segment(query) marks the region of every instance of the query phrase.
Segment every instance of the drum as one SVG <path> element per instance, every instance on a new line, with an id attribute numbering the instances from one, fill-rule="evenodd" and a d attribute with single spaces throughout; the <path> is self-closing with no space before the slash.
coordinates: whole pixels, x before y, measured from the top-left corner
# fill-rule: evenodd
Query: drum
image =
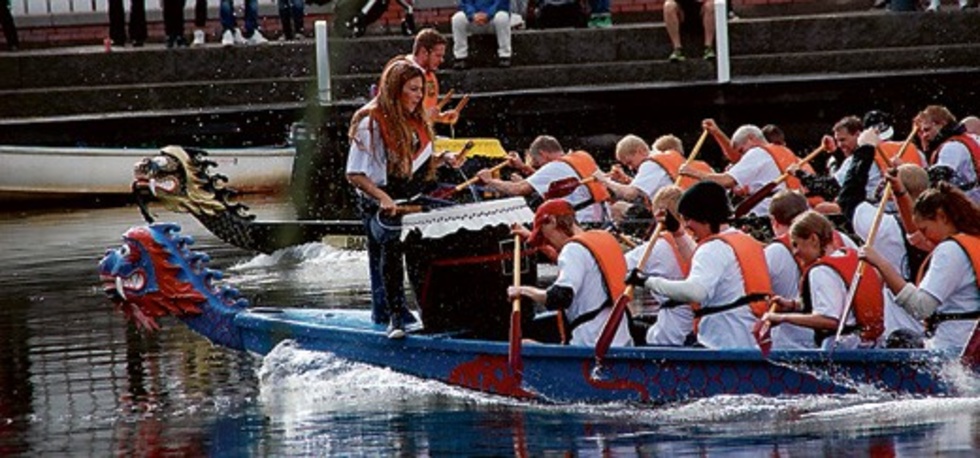
<path id="1" fill-rule="evenodd" d="M 425 333 L 453 333 L 460 337 L 494 340 L 507 340 L 512 307 L 505 290 L 513 283 L 513 237 L 510 233 L 511 224 L 527 224 L 533 220 L 533 214 L 523 199 L 518 197 L 453 206 L 424 213 L 406 215 L 402 221 L 402 236 L 409 279 L 415 292 L 423 320 Z M 536 285 L 537 271 L 534 256 L 521 255 L 521 284 Z M 522 306 L 522 318 L 530 320 L 533 315 L 533 306 L 528 300 Z M 528 251 L 522 247 L 522 254 Z"/>

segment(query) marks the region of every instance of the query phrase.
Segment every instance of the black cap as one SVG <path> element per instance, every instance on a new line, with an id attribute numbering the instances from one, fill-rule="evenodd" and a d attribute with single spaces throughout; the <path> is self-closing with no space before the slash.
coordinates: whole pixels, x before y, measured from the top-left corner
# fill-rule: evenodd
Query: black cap
<path id="1" fill-rule="evenodd" d="M 865 128 L 876 128 L 880 139 L 884 140 L 888 140 L 892 138 L 894 132 L 892 127 L 893 123 L 891 115 L 879 110 L 871 110 L 864 115 L 863 124 Z"/>
<path id="2" fill-rule="evenodd" d="M 683 193 L 678 204 L 678 212 L 686 218 L 701 222 L 722 224 L 728 221 L 732 214 L 732 210 L 727 193 L 724 187 L 717 183 L 705 180 L 696 184 Z"/>

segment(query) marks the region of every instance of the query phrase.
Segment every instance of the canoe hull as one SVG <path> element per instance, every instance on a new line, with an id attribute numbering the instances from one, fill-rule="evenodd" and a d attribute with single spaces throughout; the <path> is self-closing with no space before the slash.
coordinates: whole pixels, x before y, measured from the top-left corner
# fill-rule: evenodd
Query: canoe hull
<path id="1" fill-rule="evenodd" d="M 30 201 L 80 198 L 86 196 L 122 196 L 132 193 L 133 165 L 145 157 L 151 157 L 159 153 L 158 149 L 138 148 L 36 147 L 12 145 L 0 145 L 0 194 L 4 201 Z M 217 171 L 232 178 L 230 185 L 240 192 L 284 192 L 288 187 L 295 154 L 294 147 L 208 149 L 208 158 L 217 164 Z"/>
<path id="2" fill-rule="evenodd" d="M 942 376 L 942 361 L 949 361 L 948 355 L 915 350 L 863 351 L 838 351 L 829 362 L 826 353 L 815 351 L 772 352 L 765 360 L 758 351 L 720 351 L 700 349 L 636 348 L 613 349 L 609 352 L 599 379 L 592 377 L 595 362 L 590 348 L 525 343 L 522 353 L 524 372 L 520 381 L 508 370 L 506 342 L 458 339 L 448 335 L 430 335 L 412 333 L 404 340 L 387 340 L 382 326 L 371 324 L 368 311 L 332 310 L 289 310 L 267 309 L 240 313 L 234 321 L 246 350 L 264 355 L 285 339 L 294 340 L 300 348 L 331 353 L 348 360 L 388 368 L 398 372 L 493 394 L 552 402 L 636 402 L 660 404 L 727 394 L 775 396 L 809 394 L 847 393 L 871 388 L 885 391 L 926 395 L 945 394 L 951 389 Z"/>

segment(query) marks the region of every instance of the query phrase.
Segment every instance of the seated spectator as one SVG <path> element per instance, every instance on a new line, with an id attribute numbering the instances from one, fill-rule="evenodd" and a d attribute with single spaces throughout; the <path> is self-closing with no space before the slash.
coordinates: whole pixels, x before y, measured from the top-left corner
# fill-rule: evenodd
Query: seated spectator
<path id="1" fill-rule="evenodd" d="M 703 59 L 708 60 L 715 58 L 715 52 L 713 47 L 715 31 L 714 18 L 714 5 L 712 0 L 666 0 L 663 8 L 664 20 L 670 40 L 673 46 L 673 51 L 669 57 L 671 62 L 679 62 L 686 59 L 683 53 L 680 28 L 688 14 L 694 16 L 700 15 L 704 32 L 704 48 Z"/>
<path id="2" fill-rule="evenodd" d="M 488 33 L 492 31 L 496 34 L 498 49 L 498 66 L 503 68 L 510 67 L 512 54 L 511 45 L 510 5 L 508 0 L 459 0 L 460 11 L 454 14 L 451 20 L 453 37 L 453 49 L 455 60 L 453 68 L 457 70 L 465 70 L 468 66 L 467 59 L 469 55 L 468 42 L 468 36 L 472 33 Z"/>

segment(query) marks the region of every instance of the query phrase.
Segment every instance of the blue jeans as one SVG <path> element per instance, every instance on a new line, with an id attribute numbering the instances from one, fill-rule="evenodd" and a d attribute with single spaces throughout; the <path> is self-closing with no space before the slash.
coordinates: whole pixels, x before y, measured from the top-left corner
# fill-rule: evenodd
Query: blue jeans
<path id="1" fill-rule="evenodd" d="M 296 33 L 304 32 L 304 0 L 278 0 L 278 7 L 279 15 L 284 36 L 288 39 L 293 39 Z"/>
<path id="2" fill-rule="evenodd" d="M 589 0 L 591 10 L 591 14 L 606 14 L 610 13 L 610 0 Z"/>
<path id="3" fill-rule="evenodd" d="M 245 28 L 242 35 L 246 38 L 250 38 L 257 28 L 258 4 L 258 0 L 245 0 L 245 16 L 244 20 Z M 237 26 L 234 14 L 234 9 L 233 0 L 221 0 L 220 5 L 220 18 L 223 30 L 233 30 Z"/>
<path id="4" fill-rule="evenodd" d="M 407 309 L 404 284 L 405 273 L 403 244 L 400 239 L 400 220 L 390 220 L 378 217 L 377 204 L 362 198 L 359 204 L 367 242 L 372 304 L 372 321 L 377 324 L 388 324 L 392 315 L 397 312 L 403 324 L 412 324 L 418 320 Z"/>

